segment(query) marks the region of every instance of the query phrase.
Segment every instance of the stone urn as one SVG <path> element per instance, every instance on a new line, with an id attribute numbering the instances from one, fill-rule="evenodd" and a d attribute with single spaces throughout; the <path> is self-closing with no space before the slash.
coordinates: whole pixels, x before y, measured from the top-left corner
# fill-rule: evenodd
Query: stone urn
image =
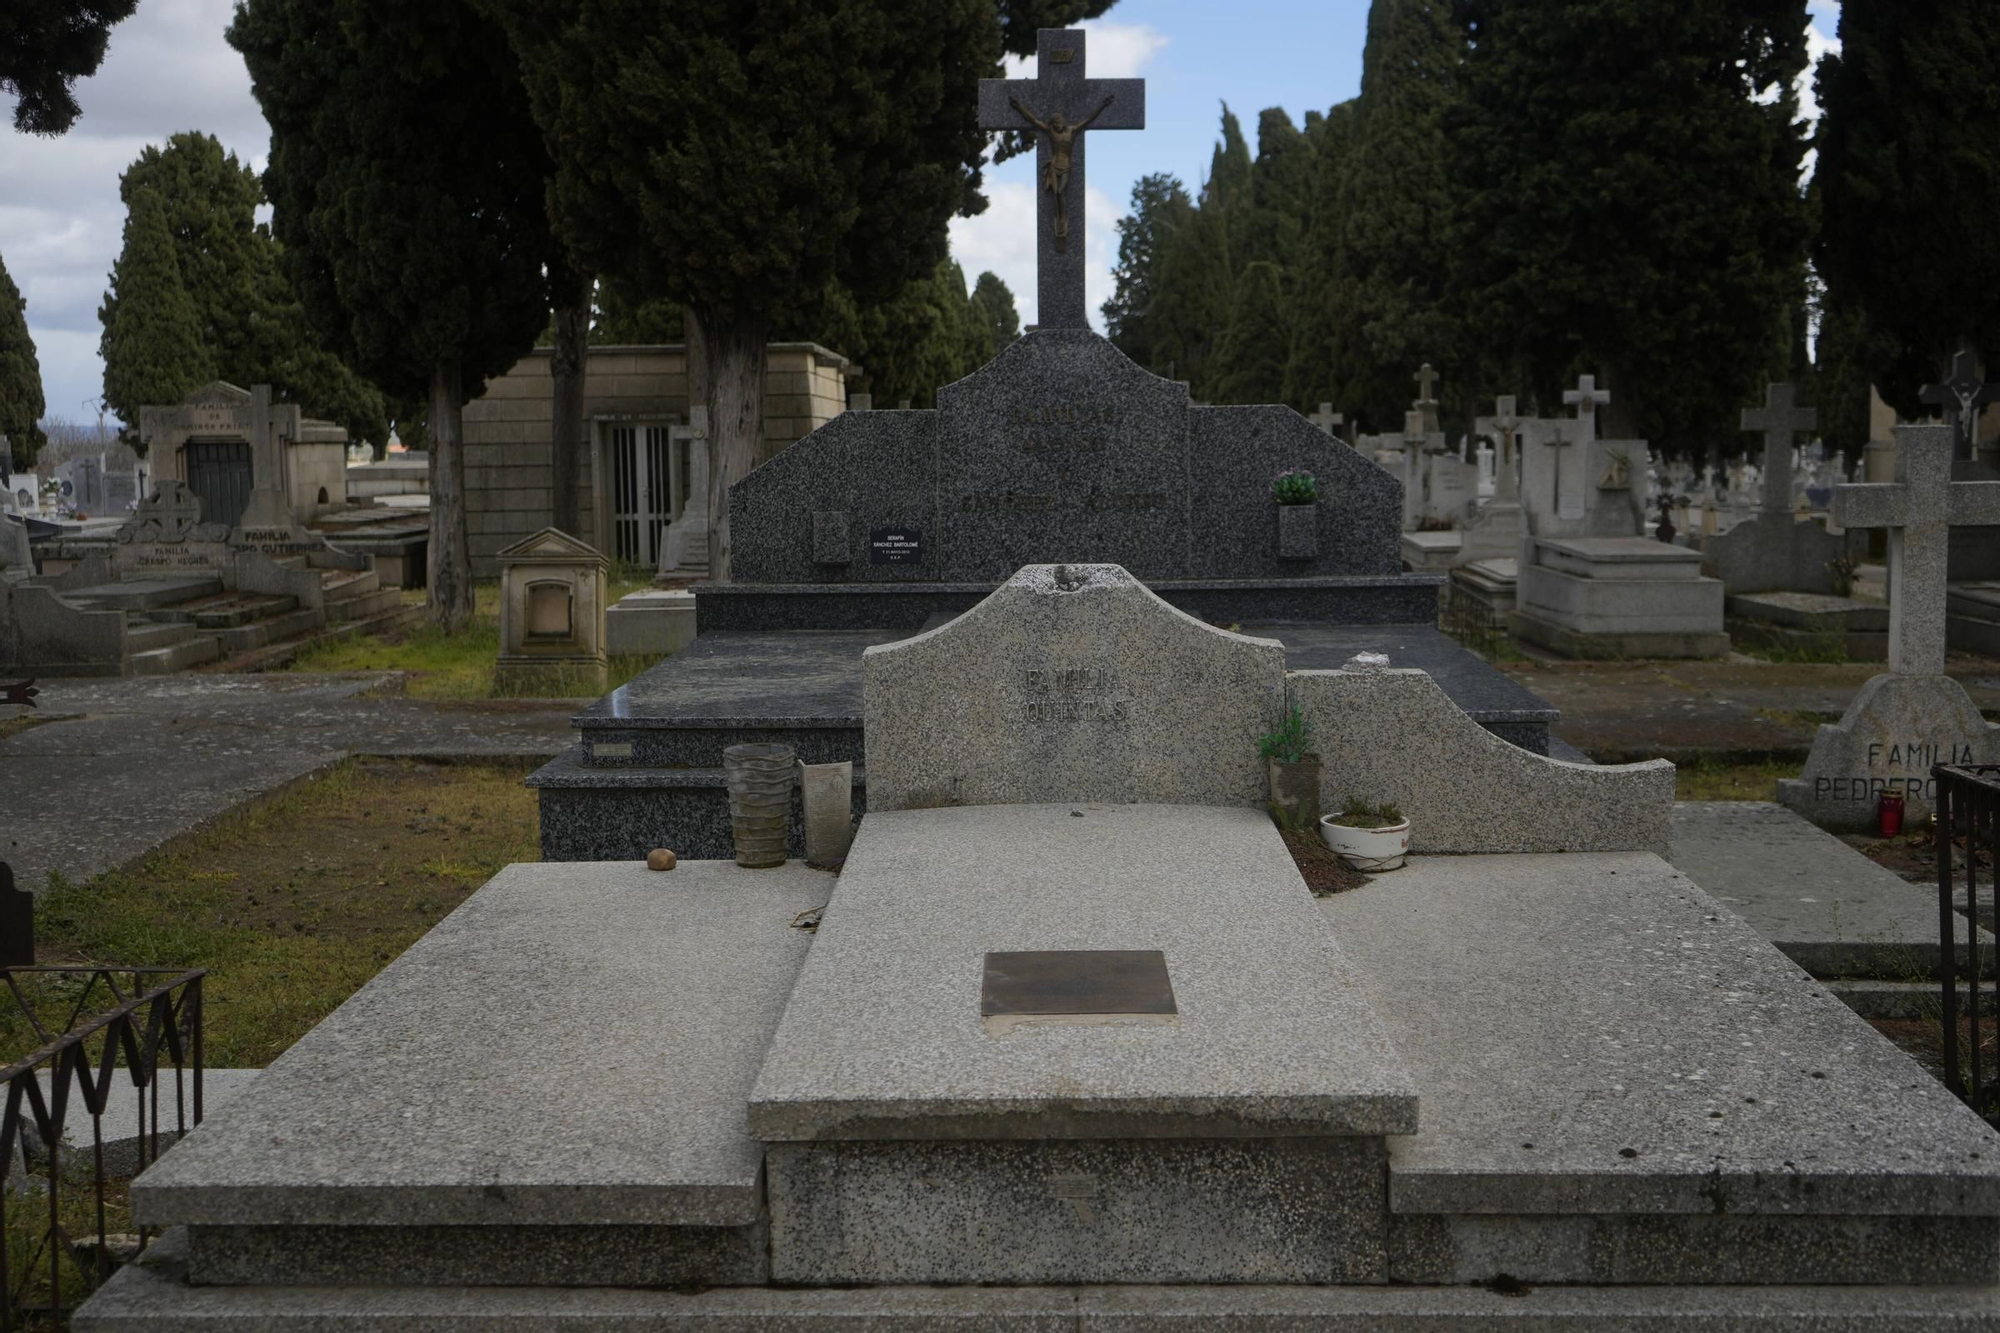
<path id="1" fill-rule="evenodd" d="M 1296 761 L 1268 760 L 1270 798 L 1280 825 L 1287 829 L 1309 830 L 1319 820 L 1322 764 L 1318 754 L 1307 753 Z"/>

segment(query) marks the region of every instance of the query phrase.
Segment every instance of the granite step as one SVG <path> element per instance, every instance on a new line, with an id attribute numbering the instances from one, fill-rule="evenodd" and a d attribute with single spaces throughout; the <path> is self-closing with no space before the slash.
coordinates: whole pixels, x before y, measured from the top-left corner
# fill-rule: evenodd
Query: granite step
<path id="1" fill-rule="evenodd" d="M 355 571 L 332 569 L 321 571 L 322 584 L 328 600 L 342 599 L 376 591 L 380 586 L 380 578 L 372 568 L 367 570 Z"/>
<path id="2" fill-rule="evenodd" d="M 204 630 L 222 630 L 238 628 L 292 612 L 298 607 L 298 600 L 293 596 L 238 593 L 229 603 L 195 611 L 194 623 Z"/>
<path id="3" fill-rule="evenodd" d="M 393 610 L 402 604 L 401 590 L 376 588 L 358 593 L 345 592 L 337 596 L 330 590 L 324 606 L 326 621 L 331 625 L 375 617 Z"/>
<path id="4" fill-rule="evenodd" d="M 134 654 L 172 647 L 188 641 L 196 636 L 196 631 L 190 624 L 174 622 L 158 622 L 132 618 L 128 612 L 126 639 L 127 651 Z"/>
<path id="5" fill-rule="evenodd" d="M 938 1328 L 1002 1333 L 1148 1333 L 1172 1329 L 1313 1330 L 1324 1333 L 1772 1333 L 1810 1329 L 1858 1333 L 1991 1333 L 2000 1328 L 2000 1288 L 1988 1285 L 1948 1288 L 1827 1286 L 1705 1289 L 1681 1286 L 1585 1288 L 1202 1286 L 1148 1287 L 884 1287 L 825 1290 L 749 1288 L 684 1291 L 532 1286 L 507 1289 L 401 1285 L 316 1287 L 189 1285 L 182 1237 L 172 1231 L 93 1294 L 72 1319 L 73 1333 L 322 1333 L 331 1327 L 358 1333 L 483 1333 L 487 1330 L 617 1330 L 621 1333 L 698 1333 L 702 1330 L 755 1329 L 771 1333 L 910 1333 Z"/>
<path id="6" fill-rule="evenodd" d="M 392 610 L 365 619 L 333 624 L 297 622 L 306 625 L 303 630 L 285 638 L 275 638 L 264 645 L 233 654 L 217 664 L 216 670 L 232 673 L 281 670 L 301 653 L 315 645 L 359 635 L 394 633 L 421 621 L 425 612 L 422 605 L 405 606 L 399 602 Z"/>
<path id="7" fill-rule="evenodd" d="M 217 659 L 222 652 L 215 638 L 204 635 L 195 635 L 170 646 L 133 653 L 130 658 L 131 675 L 163 675 L 170 674 Z"/>
<path id="8" fill-rule="evenodd" d="M 236 627 L 217 630 L 215 636 L 221 644 L 225 654 L 236 654 L 263 647 L 269 644 L 307 633 L 325 624 L 325 612 L 317 608 L 292 609 Z"/>
<path id="9" fill-rule="evenodd" d="M 214 595 L 223 591 L 221 579 L 202 576 L 163 575 L 158 577 L 128 579 L 113 583 L 63 591 L 61 595 L 66 600 L 100 610 L 147 611 Z"/>

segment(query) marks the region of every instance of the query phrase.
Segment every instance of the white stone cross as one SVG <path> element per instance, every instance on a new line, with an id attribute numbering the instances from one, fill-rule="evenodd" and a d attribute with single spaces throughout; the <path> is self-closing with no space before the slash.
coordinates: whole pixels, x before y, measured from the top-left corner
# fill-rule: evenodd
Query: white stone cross
<path id="1" fill-rule="evenodd" d="M 1344 424 L 1344 415 L 1333 411 L 1332 402 L 1321 401 L 1316 412 L 1307 419 L 1328 435 L 1333 435 L 1337 433 L 1335 428 Z"/>
<path id="2" fill-rule="evenodd" d="M 1496 497 L 1503 502 L 1517 499 L 1519 465 L 1517 441 L 1517 432 L 1521 423 L 1515 395 L 1503 395 L 1496 399 L 1493 423 L 1501 434 L 1500 451 L 1495 463 Z"/>
<path id="3" fill-rule="evenodd" d="M 1888 575 L 1890 591 L 1889 669 L 1907 675 L 1942 675 L 1946 656 L 1947 559 L 1950 527 L 2000 525 L 2000 481 L 1952 481 L 1954 425 L 1900 425 L 1895 428 L 1898 443 L 1897 482 L 1842 485 L 1833 490 L 1831 517 L 1840 528 L 1888 529 Z"/>
<path id="4" fill-rule="evenodd" d="M 1085 76 L 1086 33 L 1080 29 L 1040 29 L 1038 33 L 1036 78 L 979 80 L 978 124 L 981 129 L 1031 131 L 1037 144 L 1038 289 L 1037 328 L 1089 328 L 1084 297 L 1085 131 L 1145 128 L 1145 85 L 1142 79 L 1090 79 Z"/>
<path id="5" fill-rule="evenodd" d="M 1435 395 L 1438 376 L 1430 363 L 1424 362 L 1413 378 L 1419 389 L 1419 396 L 1413 406 L 1423 414 L 1428 429 L 1436 429 L 1438 420 L 1438 405 Z"/>
<path id="6" fill-rule="evenodd" d="M 1559 421 L 1551 435 L 1550 444 L 1558 449 L 1578 444 L 1589 445 L 1597 439 L 1595 411 L 1596 406 L 1610 403 L 1610 391 L 1597 389 L 1593 375 L 1581 375 L 1576 389 L 1563 392 L 1564 404 L 1576 407 L 1578 415 L 1570 421 Z M 1560 498 L 1561 454 L 1554 454 L 1552 498 L 1552 511 L 1560 515 Z M 1582 455 L 1587 466 L 1588 449 Z"/>
<path id="7" fill-rule="evenodd" d="M 1763 431 L 1765 441 L 1763 475 L 1760 509 L 1766 512 L 1781 512 L 1789 509 L 1793 460 L 1793 437 L 1797 432 L 1814 430 L 1817 424 L 1816 409 L 1795 406 L 1795 386 L 1789 383 L 1774 383 L 1767 386 L 1765 407 L 1758 409 L 1744 409 L 1740 415 L 1741 429 Z"/>

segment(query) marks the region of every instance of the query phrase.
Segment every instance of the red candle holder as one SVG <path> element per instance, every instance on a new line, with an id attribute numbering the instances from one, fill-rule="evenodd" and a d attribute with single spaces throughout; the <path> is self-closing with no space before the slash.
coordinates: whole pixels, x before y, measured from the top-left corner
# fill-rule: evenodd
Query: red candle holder
<path id="1" fill-rule="evenodd" d="M 1885 793 L 1879 797 L 1878 814 L 1880 836 L 1885 838 L 1896 836 L 1902 832 L 1905 808 L 1904 796 Z"/>

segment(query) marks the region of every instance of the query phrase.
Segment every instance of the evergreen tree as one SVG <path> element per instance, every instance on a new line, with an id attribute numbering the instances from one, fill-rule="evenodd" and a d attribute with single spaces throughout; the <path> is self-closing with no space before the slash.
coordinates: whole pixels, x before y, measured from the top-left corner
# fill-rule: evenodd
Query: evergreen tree
<path id="1" fill-rule="evenodd" d="M 123 243 L 100 316 L 104 326 L 99 349 L 104 365 L 104 398 L 107 404 L 132 405 L 119 413 L 127 427 L 127 437 L 137 442 L 138 405 L 179 403 L 193 390 L 216 376 L 203 339 L 200 314 L 184 284 L 164 203 L 155 189 L 134 190 L 125 223 Z"/>
<path id="2" fill-rule="evenodd" d="M 1606 432 L 1642 434 L 1670 450 L 1737 436 L 1736 413 L 1787 360 L 1786 321 L 1803 290 L 1807 218 L 1798 183 L 1802 148 L 1793 83 L 1805 63 L 1805 0 L 1458 0 L 1468 47 L 1460 73 L 1461 103 L 1448 119 L 1448 176 L 1456 196 L 1455 238 L 1438 254 L 1456 259 L 1454 280 L 1479 342 L 1504 372 L 1519 366 L 1519 392 L 1548 405 L 1570 375 L 1590 370 L 1613 391 Z"/>
<path id="3" fill-rule="evenodd" d="M 1939 380 L 1962 342 L 1983 353 L 1989 373 L 2000 363 L 2000 119 L 2000 30 L 1992 5 L 1978 0 L 1900 0 L 1896 3 L 1845 3 L 1839 18 L 1840 51 L 1823 58 L 1816 77 L 1821 110 L 1813 186 L 1820 217 L 1813 257 L 1830 305 L 1872 332 L 1847 343 L 1888 403 L 1908 417 L 1928 411 L 1916 396 L 1922 383 Z"/>
<path id="4" fill-rule="evenodd" d="M 1281 400 L 1283 374 L 1290 352 L 1291 315 L 1278 266 L 1265 260 L 1251 263 L 1235 284 L 1235 303 L 1227 329 L 1216 351 L 1217 366 L 1212 393 L 1215 402 L 1242 404 L 1274 403 Z"/>
<path id="5" fill-rule="evenodd" d="M 562 235 L 580 260 L 598 272 L 626 274 L 642 292 L 683 303 L 691 310 L 706 352 L 711 439 L 711 569 L 726 580 L 730 563 L 727 488 L 761 460 L 763 354 L 776 317 L 840 281 L 864 304 L 892 296 L 945 258 L 945 220 L 962 207 L 974 207 L 985 138 L 976 125 L 977 80 L 992 73 L 1001 45 L 993 0 L 939 0 L 919 6 L 852 0 L 837 7 L 780 0 L 685 0 L 666 8 L 636 0 L 557 5 L 538 0 L 483 0 L 507 25 L 548 141 L 563 145 L 547 192 Z"/>
<path id="6" fill-rule="evenodd" d="M 1300 244 L 1301 254 L 1293 298 L 1296 303 L 1290 358 L 1286 369 L 1284 401 L 1302 407 L 1344 396 L 1341 378 L 1336 374 L 1335 347 L 1344 330 L 1340 310 L 1334 303 L 1341 222 L 1337 193 L 1344 176 L 1347 154 L 1352 142 L 1356 103 L 1351 99 L 1332 108 L 1324 117 L 1308 115 L 1307 135 L 1313 146 L 1308 218 Z M 1354 407 L 1343 405 L 1349 415 L 1355 415 Z"/>
<path id="7" fill-rule="evenodd" d="M 37 353 L 27 326 L 24 300 L 4 266 L 0 261 L 0 434 L 9 438 L 16 469 L 28 469 L 46 440 L 39 422 L 46 409 Z"/>
<path id="8" fill-rule="evenodd" d="M 1004 282 L 990 270 L 979 274 L 972 295 L 972 300 L 990 332 L 991 354 L 995 354 L 1020 335 L 1020 322 L 1013 295 Z"/>
<path id="9" fill-rule="evenodd" d="M 286 269 L 318 329 L 355 367 L 396 398 L 428 397 L 426 424 L 430 478 L 429 604 L 431 621 L 449 632 L 462 628 L 474 610 L 464 495 L 462 406 L 531 347 L 551 308 L 543 270 L 560 261 L 547 227 L 543 190 L 551 167 L 520 80 L 519 64 L 501 29 L 458 0 L 244 0 L 227 35 L 249 66 L 254 92 L 272 131 L 271 164 L 265 178 Z"/>
<path id="10" fill-rule="evenodd" d="M 206 359 L 221 377 L 242 385 L 270 383 L 275 401 L 298 402 L 307 415 L 340 423 L 356 441 L 386 444 L 387 422 L 381 394 L 317 342 L 308 326 L 303 308 L 281 271 L 278 245 L 254 214 L 264 200 L 256 175 L 210 135 L 190 132 L 173 135 L 164 146 L 148 146 L 121 177 L 120 192 L 128 208 L 139 191 L 151 192 L 163 205 L 183 285 L 194 306 Z M 107 396 L 106 407 L 134 427 L 142 404 Z M 108 291 L 98 316 L 107 330 L 117 317 L 118 297 Z"/>
<path id="11" fill-rule="evenodd" d="M 1114 292 L 1102 308 L 1109 338 L 1136 363 L 1160 374 L 1167 374 L 1172 356 L 1160 354 L 1160 326 L 1151 313 L 1162 279 L 1164 253 L 1183 230 L 1192 224 L 1196 206 L 1180 181 L 1169 173 L 1143 175 L 1133 186 L 1130 211 L 1115 223 L 1120 237 L 1117 263 L 1113 270 Z"/>
<path id="12" fill-rule="evenodd" d="M 1355 105 L 1352 146 L 1344 157 L 1335 206 L 1340 220 L 1327 303 L 1338 314 L 1332 355 L 1343 376 L 1337 395 L 1348 409 L 1382 428 L 1398 425 L 1414 393 L 1410 376 L 1426 361 L 1446 370 L 1446 389 L 1458 388 L 1472 378 L 1459 364 L 1466 340 L 1445 299 L 1445 272 L 1452 193 L 1447 187 L 1443 118 L 1455 99 L 1462 44 L 1446 0 L 1376 0 L 1370 9 L 1360 95 Z"/>
<path id="13" fill-rule="evenodd" d="M 0 7 L 0 90 L 18 97 L 14 120 L 17 131 L 53 136 L 67 132 L 81 111 L 71 90 L 76 79 L 95 74 L 107 51 L 110 28 L 131 15 L 138 0 L 9 0 Z"/>

